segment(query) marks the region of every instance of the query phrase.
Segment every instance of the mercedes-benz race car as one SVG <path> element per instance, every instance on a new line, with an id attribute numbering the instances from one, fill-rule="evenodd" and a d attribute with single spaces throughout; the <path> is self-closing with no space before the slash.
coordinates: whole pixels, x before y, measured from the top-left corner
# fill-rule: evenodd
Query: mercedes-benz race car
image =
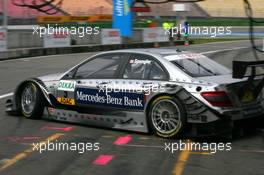
<path id="1" fill-rule="evenodd" d="M 79 123 L 110 128 L 143 132 L 153 132 L 159 136 L 167 138 L 177 136 L 181 133 L 195 135 L 213 135 L 225 132 L 230 132 L 235 121 L 248 118 L 263 117 L 264 107 L 262 94 L 263 80 L 257 79 L 254 75 L 247 78 L 236 79 L 232 77 L 232 72 L 228 69 L 203 55 L 186 51 L 166 49 L 131 49 L 106 52 L 97 54 L 77 65 L 66 72 L 62 73 L 27 79 L 18 85 L 12 98 L 7 101 L 7 112 L 11 114 L 21 114 L 27 118 L 44 118 L 66 122 Z"/>

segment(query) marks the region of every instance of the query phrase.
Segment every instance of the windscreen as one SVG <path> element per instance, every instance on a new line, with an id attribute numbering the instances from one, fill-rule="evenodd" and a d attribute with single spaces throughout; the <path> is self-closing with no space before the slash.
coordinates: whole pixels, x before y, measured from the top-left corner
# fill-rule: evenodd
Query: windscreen
<path id="1" fill-rule="evenodd" d="M 231 71 L 227 68 L 216 62 L 210 59 L 203 55 L 199 54 L 193 54 L 187 53 L 189 54 L 173 55 L 168 55 L 163 57 L 167 59 L 169 59 L 168 60 L 183 71 L 189 75 L 193 77 L 198 77 L 213 76 L 222 75 L 231 74 Z"/>

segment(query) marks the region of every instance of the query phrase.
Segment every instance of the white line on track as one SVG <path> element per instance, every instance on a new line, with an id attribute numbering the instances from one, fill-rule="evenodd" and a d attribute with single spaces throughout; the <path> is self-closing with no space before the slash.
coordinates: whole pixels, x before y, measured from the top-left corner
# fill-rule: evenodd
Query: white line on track
<path id="1" fill-rule="evenodd" d="M 65 54 L 53 55 L 39 56 L 33 57 L 21 58 L 6 60 L 0 61 L 1 62 L 7 62 L 22 61 L 29 61 L 37 59 L 51 58 L 58 57 L 68 56 L 83 55 L 92 55 L 97 53 L 99 52 L 84 52 L 82 53 L 77 53 Z"/>
<path id="2" fill-rule="evenodd" d="M 215 50 L 213 51 L 201 52 L 201 54 L 208 54 L 220 52 L 226 51 L 230 51 L 244 49 L 249 47 L 233 47 L 235 48 L 225 49 Z"/>
<path id="3" fill-rule="evenodd" d="M 0 95 L 0 99 L 3 99 L 11 96 L 15 93 L 6 93 L 8 94 Z"/>
<path id="4" fill-rule="evenodd" d="M 196 46 L 210 45 L 215 44 L 223 44 L 234 43 L 238 43 L 236 42 L 240 43 L 244 41 L 248 41 L 249 43 L 251 42 L 247 39 L 249 38 L 247 38 L 242 40 L 227 41 L 212 42 L 197 44 L 193 44 Z M 248 45 L 251 46 L 250 44 Z"/>

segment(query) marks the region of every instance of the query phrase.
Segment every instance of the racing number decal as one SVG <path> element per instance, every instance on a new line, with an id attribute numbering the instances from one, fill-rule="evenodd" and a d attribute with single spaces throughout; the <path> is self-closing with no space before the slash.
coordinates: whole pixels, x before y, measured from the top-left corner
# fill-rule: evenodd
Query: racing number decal
<path id="1" fill-rule="evenodd" d="M 67 105 L 75 105 L 75 100 L 74 98 L 70 98 L 69 95 L 70 92 L 74 94 L 75 87 L 76 85 L 76 81 L 62 80 L 59 82 L 58 91 L 62 91 L 63 93 L 64 94 L 60 94 L 58 98 L 57 96 L 57 101 L 62 104 Z"/>
<path id="2" fill-rule="evenodd" d="M 64 98 L 67 98 L 68 96 L 68 92 L 66 91 L 64 91 Z"/>

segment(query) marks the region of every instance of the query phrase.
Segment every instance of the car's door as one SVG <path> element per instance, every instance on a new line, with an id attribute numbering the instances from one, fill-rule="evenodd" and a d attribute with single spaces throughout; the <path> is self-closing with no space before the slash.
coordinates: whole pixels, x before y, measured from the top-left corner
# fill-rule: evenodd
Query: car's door
<path id="1" fill-rule="evenodd" d="M 59 83 L 65 84 L 65 88 L 59 88 L 58 99 L 61 98 L 64 104 L 76 106 L 78 110 L 85 110 L 82 112 L 103 113 L 107 110 L 110 114 L 117 109 L 121 109 L 118 111 L 130 110 L 135 111 L 144 110 L 146 94 L 148 95 L 154 91 L 159 91 L 159 83 L 168 79 L 168 74 L 158 61 L 154 58 L 148 55 L 142 54 L 111 53 L 111 54 L 100 55 L 82 64 L 76 68 L 71 79 L 63 80 Z"/>
<path id="2" fill-rule="evenodd" d="M 123 68 L 120 77 L 120 81 L 122 82 L 119 87 L 123 90 L 130 93 L 123 93 L 124 105 L 129 107 L 131 109 L 138 109 L 143 110 L 145 106 L 146 99 L 151 93 L 160 91 L 165 90 L 160 87 L 161 82 L 168 81 L 169 77 L 167 72 L 161 64 L 156 58 L 149 55 L 132 53 L 129 58 L 126 64 Z M 127 96 L 130 95 L 130 97 Z"/>
<path id="3" fill-rule="evenodd" d="M 110 53 L 108 54 L 104 54 L 96 56 L 78 66 L 74 69 L 69 72 L 70 77 L 66 75 L 64 79 L 60 80 L 59 86 L 57 90 L 57 99 L 61 104 L 75 106 L 75 109 L 91 107 L 101 107 L 105 105 L 106 101 L 105 96 L 105 92 L 106 88 L 110 88 L 112 86 L 113 82 L 118 76 L 121 68 L 128 58 L 127 53 Z"/>
<path id="4" fill-rule="evenodd" d="M 75 97 L 77 107 L 88 107 L 103 108 L 106 106 L 116 106 L 110 103 L 107 94 L 114 84 L 115 81 L 118 76 L 123 65 L 128 57 L 128 54 L 124 53 L 112 53 L 110 54 L 101 55 L 82 65 L 78 68 L 74 76 L 76 80 Z"/>

